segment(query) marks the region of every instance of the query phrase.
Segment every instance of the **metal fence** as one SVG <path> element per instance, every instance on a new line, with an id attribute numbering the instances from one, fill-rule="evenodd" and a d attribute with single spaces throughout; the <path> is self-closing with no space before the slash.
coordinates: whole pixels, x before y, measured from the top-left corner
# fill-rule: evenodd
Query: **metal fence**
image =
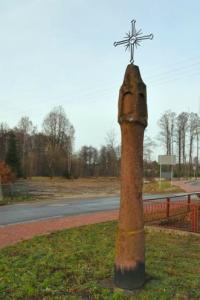
<path id="1" fill-rule="evenodd" d="M 179 229 L 196 233 L 200 233 L 200 198 L 199 200 L 200 193 L 192 193 L 190 194 L 185 194 L 174 196 L 161 197 L 150 199 L 144 200 L 144 216 L 146 224 L 151 225 L 163 226 L 168 228 Z"/>

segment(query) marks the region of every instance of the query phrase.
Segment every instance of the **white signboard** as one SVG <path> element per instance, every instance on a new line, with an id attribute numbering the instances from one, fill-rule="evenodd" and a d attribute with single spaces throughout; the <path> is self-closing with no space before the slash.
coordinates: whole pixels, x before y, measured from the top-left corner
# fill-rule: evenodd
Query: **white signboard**
<path id="1" fill-rule="evenodd" d="M 158 161 L 160 165 L 175 165 L 176 163 L 176 156 L 174 155 L 159 155 L 158 157 Z"/>

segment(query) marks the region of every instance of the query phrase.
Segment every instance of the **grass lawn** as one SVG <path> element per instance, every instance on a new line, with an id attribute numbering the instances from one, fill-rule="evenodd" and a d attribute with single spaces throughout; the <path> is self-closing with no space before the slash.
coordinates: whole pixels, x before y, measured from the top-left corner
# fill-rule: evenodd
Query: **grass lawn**
<path id="1" fill-rule="evenodd" d="M 27 202 L 31 201 L 30 202 L 35 200 L 35 197 L 30 195 L 16 195 L 18 196 L 8 197 L 9 196 L 3 197 L 3 198 L 0 202 L 0 206 L 3 205 L 11 204 L 16 203 Z"/>
<path id="2" fill-rule="evenodd" d="M 134 295 L 125 295 L 122 290 L 118 289 L 114 291 L 102 287 L 102 279 L 113 277 L 114 247 L 114 243 L 116 228 L 116 222 L 106 223 L 86 226 L 74 229 L 66 230 L 45 236 L 35 238 L 1 250 L 0 253 L 0 299 L 4 300 L 17 299 L 29 300 L 36 299 L 50 299 L 54 300 L 63 299 L 75 300 L 82 299 L 116 300 L 135 299 L 161 300 L 168 299 L 184 300 L 185 299 L 200 299 L 200 237 L 171 235 L 166 233 L 150 232 L 146 232 L 146 271 L 152 278 L 140 291 L 136 291 Z"/>
<path id="3" fill-rule="evenodd" d="M 161 183 L 158 181 L 154 181 L 147 183 L 146 182 L 143 186 L 143 192 L 149 194 L 154 194 L 171 193 L 175 193 L 184 192 L 181 188 L 173 185 L 172 186 L 170 181 L 163 180 L 165 181 L 161 181 Z"/>

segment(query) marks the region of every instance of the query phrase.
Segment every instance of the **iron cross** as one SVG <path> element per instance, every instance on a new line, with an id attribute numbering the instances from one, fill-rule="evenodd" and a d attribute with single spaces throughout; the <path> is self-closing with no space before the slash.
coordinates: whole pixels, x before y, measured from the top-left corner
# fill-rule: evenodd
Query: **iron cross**
<path id="1" fill-rule="evenodd" d="M 130 51 L 130 63 L 134 64 L 134 47 L 140 46 L 140 42 L 143 40 L 148 39 L 153 39 L 153 34 L 145 35 L 142 36 L 142 33 L 143 34 L 141 29 L 137 31 L 135 26 L 136 20 L 132 20 L 131 23 L 131 32 L 126 33 L 125 39 L 121 41 L 117 42 L 114 42 L 114 46 L 122 45 L 124 44 L 126 49 L 125 50 L 129 49 Z"/>

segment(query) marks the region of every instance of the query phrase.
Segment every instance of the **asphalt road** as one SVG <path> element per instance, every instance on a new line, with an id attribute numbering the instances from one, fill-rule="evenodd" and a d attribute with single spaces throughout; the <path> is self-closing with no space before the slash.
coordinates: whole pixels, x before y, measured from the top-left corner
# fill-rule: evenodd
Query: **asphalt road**
<path id="1" fill-rule="evenodd" d="M 119 208 L 119 197 L 108 197 L 107 198 L 87 199 L 70 199 L 62 200 L 44 201 L 32 203 L 25 203 L 2 206 L 0 206 L 0 227 L 10 224 L 13 224 L 27 222 L 45 219 L 59 217 L 76 215 L 95 212 L 101 211 L 105 211 L 114 210 Z M 145 195 L 144 199 L 151 197 L 151 198 L 158 197 L 158 195 L 153 196 L 151 195 Z"/>

